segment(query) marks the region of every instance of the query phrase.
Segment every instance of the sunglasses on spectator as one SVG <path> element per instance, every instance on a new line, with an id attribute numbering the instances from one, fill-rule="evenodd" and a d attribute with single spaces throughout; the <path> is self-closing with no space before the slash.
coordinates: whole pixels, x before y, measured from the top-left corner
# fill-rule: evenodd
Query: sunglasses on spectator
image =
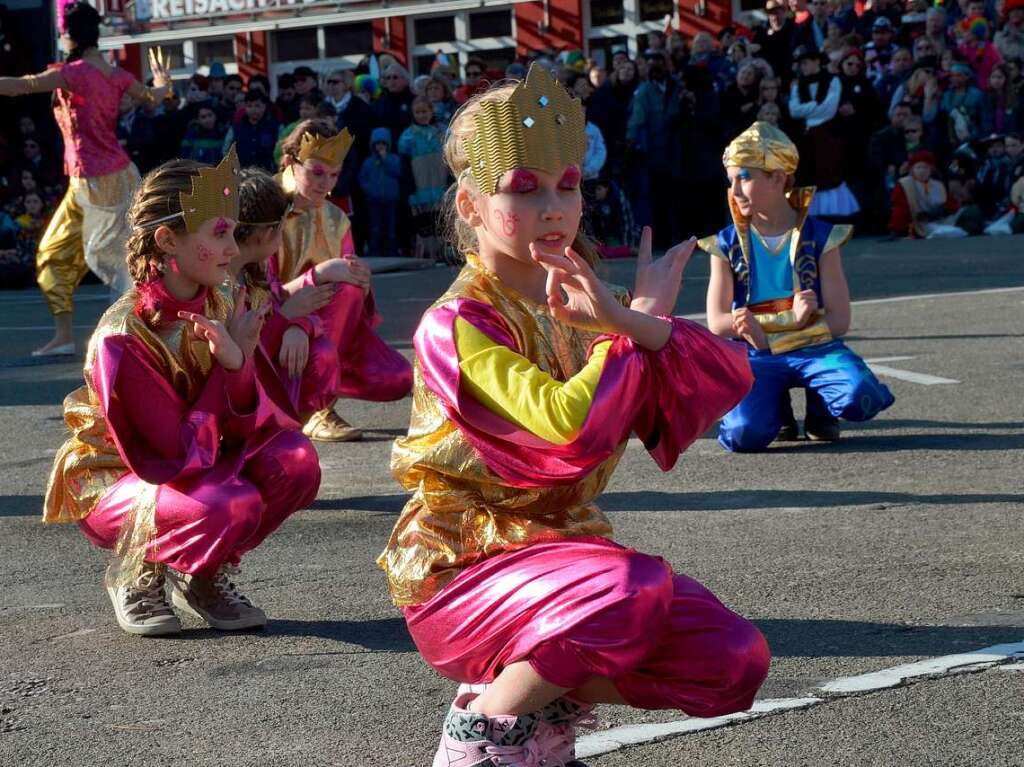
<path id="1" fill-rule="evenodd" d="M 394 80 L 401 79 L 400 75 L 396 75 L 392 74 L 394 75 L 386 75 L 382 77 L 382 80 Z"/>
<path id="2" fill-rule="evenodd" d="M 922 129 L 916 128 L 909 129 L 905 129 L 903 134 L 907 135 L 920 134 L 922 131 Z"/>
<path id="3" fill-rule="evenodd" d="M 339 79 L 329 79 L 325 82 L 330 85 L 337 84 L 341 84 L 343 81 Z"/>
<path id="4" fill-rule="evenodd" d="M 466 77 L 478 77 L 482 75 L 482 70 L 466 70 Z"/>

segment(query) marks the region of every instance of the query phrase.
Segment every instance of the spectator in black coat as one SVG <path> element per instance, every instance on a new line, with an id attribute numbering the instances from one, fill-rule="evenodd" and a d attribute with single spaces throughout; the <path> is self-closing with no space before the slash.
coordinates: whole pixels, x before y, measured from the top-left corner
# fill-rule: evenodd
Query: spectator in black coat
<path id="1" fill-rule="evenodd" d="M 409 72 L 398 63 L 391 63 L 384 69 L 381 79 L 383 90 L 381 95 L 373 105 L 375 125 L 388 128 L 392 136 L 392 146 L 397 146 L 400 135 L 412 122 L 411 105 L 414 95 L 411 90 Z"/>
<path id="2" fill-rule="evenodd" d="M 116 133 L 119 142 L 141 174 L 145 174 L 158 164 L 154 154 L 156 146 L 156 133 L 153 121 L 137 104 L 129 93 L 125 92 L 121 97 Z"/>
<path id="3" fill-rule="evenodd" d="M 768 61 L 777 76 L 783 80 L 783 85 L 787 88 L 792 76 L 792 61 L 793 41 L 796 25 L 791 17 L 783 0 L 766 0 L 765 9 L 768 19 L 768 26 L 759 28 L 755 36 L 755 42 L 759 47 L 757 55 Z"/>
<path id="4" fill-rule="evenodd" d="M 278 96 L 274 104 L 278 119 L 284 124 L 291 124 L 299 119 L 299 100 L 296 94 L 293 75 L 285 73 L 277 77 Z"/>

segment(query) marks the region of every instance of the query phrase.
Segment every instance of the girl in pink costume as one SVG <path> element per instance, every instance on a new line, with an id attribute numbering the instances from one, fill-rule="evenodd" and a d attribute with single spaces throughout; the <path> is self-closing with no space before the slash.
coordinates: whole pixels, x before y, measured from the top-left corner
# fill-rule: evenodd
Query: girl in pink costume
<path id="1" fill-rule="evenodd" d="M 118 558 L 107 570 L 106 586 L 120 626 L 130 634 L 153 635 L 180 632 L 180 623 L 165 595 L 165 574 L 171 580 L 173 605 L 224 631 L 262 626 L 267 616 L 240 593 L 228 577 L 244 553 L 256 547 L 291 514 L 314 500 L 321 473 L 315 449 L 299 432 L 294 411 L 276 372 L 257 344 L 267 310 L 245 310 L 245 294 L 234 297 L 219 290 L 236 249 L 233 234 L 237 218 L 237 159 L 233 150 L 215 170 L 184 160 L 169 162 L 146 176 L 131 209 L 128 265 L 135 286 L 104 313 L 91 339 L 85 365 L 85 385 L 65 399 L 65 421 L 73 434 L 57 454 L 46 497 L 45 522 L 77 521 L 88 538 L 99 547 L 115 548 Z"/>
<path id="2" fill-rule="evenodd" d="M 578 232 L 582 209 L 580 164 L 585 143 L 582 108 L 536 64 L 523 84 L 498 86 L 470 100 L 453 120 L 444 153 L 457 182 L 451 214 L 467 264 L 443 297 L 425 314 L 414 338 L 416 384 L 409 435 L 395 443 L 392 472 L 412 494 L 378 563 L 386 571 L 393 600 L 403 611 L 412 637 L 426 661 L 445 676 L 463 683 L 445 721 L 434 767 L 564 764 L 574 760 L 575 725 L 599 702 L 653 709 L 678 708 L 702 718 L 747 709 L 767 672 L 769 656 L 765 640 L 752 624 L 730 611 L 707 589 L 658 558 L 615 544 L 608 521 L 595 504 L 633 432 L 666 471 L 682 451 L 746 394 L 753 380 L 741 347 L 716 338 L 701 326 L 670 316 L 694 240 L 676 246 L 657 262 L 651 260 L 651 231 L 644 230 L 633 298 L 604 285 L 592 272 L 593 246 Z"/>
<path id="3" fill-rule="evenodd" d="M 119 101 L 126 92 L 136 100 L 158 102 L 170 87 L 171 79 L 159 56 L 151 54 L 150 63 L 156 88 L 148 89 L 126 71 L 109 65 L 98 50 L 100 16 L 88 2 L 57 3 L 62 21 L 62 44 L 68 56 L 65 63 L 51 66 L 45 73 L 17 78 L 0 78 L 0 96 L 10 96 L 54 91 L 54 113 L 64 141 L 64 172 L 70 177 L 68 190 L 46 229 L 36 254 L 37 280 L 57 326 L 53 339 L 33 353 L 39 357 L 74 353 L 72 329 L 73 294 L 79 282 L 90 269 L 111 287 L 112 294 L 119 295 L 131 286 L 125 264 L 126 214 L 140 175 L 115 136 Z"/>
<path id="4" fill-rule="evenodd" d="M 380 322 L 369 285 L 370 271 L 356 256 L 349 221 L 345 213 L 327 198 L 337 181 L 343 161 L 353 139 L 346 130 L 340 133 L 320 119 L 300 122 L 283 144 L 282 170 L 277 179 L 293 204 L 283 224 L 283 243 L 268 265 L 268 279 L 279 286 L 280 298 L 307 296 L 298 309 L 320 324 L 320 341 L 308 348 L 308 360 L 303 369 L 299 409 L 307 436 L 318 441 L 349 441 L 361 438 L 361 431 L 351 426 L 334 410 L 334 402 L 341 397 L 383 402 L 403 398 L 413 387 L 410 363 L 381 339 L 373 329 Z M 330 283 L 336 287 L 329 301 L 322 303 L 324 292 L 311 289 Z M 292 345 L 287 353 L 292 358 L 297 351 Z"/>

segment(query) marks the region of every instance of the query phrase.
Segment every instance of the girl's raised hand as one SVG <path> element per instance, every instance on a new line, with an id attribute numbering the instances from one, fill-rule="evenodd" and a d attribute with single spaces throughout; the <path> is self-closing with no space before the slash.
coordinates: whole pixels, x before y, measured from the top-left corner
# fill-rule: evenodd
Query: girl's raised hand
<path id="1" fill-rule="evenodd" d="M 594 273 L 589 264 L 570 247 L 565 248 L 564 255 L 542 253 L 532 242 L 530 246 L 531 258 L 547 270 L 546 292 L 549 310 L 555 319 L 588 331 L 617 333 L 625 309 L 604 284 Z"/>
<path id="2" fill-rule="evenodd" d="M 328 283 L 321 285 L 308 285 L 298 290 L 284 302 L 281 308 L 282 315 L 288 319 L 293 319 L 306 316 L 329 304 L 335 293 L 335 283 Z"/>
<path id="3" fill-rule="evenodd" d="M 634 292 L 631 308 L 649 315 L 660 316 L 670 315 L 674 309 L 682 281 L 682 274 L 696 246 L 696 238 L 691 238 L 670 248 L 662 258 L 654 261 L 652 255 L 652 231 L 650 227 L 644 227 L 639 248 Z"/>
<path id="4" fill-rule="evenodd" d="M 244 364 L 245 356 L 241 349 L 232 337 L 224 323 L 217 320 L 211 320 L 202 315 L 184 311 L 178 311 L 178 317 L 192 324 L 194 333 L 196 337 L 207 342 L 212 355 L 225 370 L 232 371 L 239 370 Z"/>
<path id="5" fill-rule="evenodd" d="M 237 295 L 235 306 L 227 327 L 229 334 L 243 354 L 245 359 L 251 357 L 258 343 L 264 321 L 271 308 L 269 300 L 257 309 L 246 310 L 246 303 L 247 291 L 243 286 Z"/>

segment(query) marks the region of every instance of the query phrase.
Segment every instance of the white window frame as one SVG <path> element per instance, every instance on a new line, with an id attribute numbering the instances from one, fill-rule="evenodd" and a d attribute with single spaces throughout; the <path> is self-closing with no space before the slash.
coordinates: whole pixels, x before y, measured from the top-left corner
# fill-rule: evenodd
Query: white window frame
<path id="1" fill-rule="evenodd" d="M 514 4 L 505 5 L 511 17 L 511 35 L 494 37 L 469 39 L 469 15 L 473 12 L 503 10 L 502 6 L 495 7 L 487 3 L 485 7 L 453 13 L 420 14 L 408 17 L 407 31 L 408 50 L 410 65 L 421 56 L 432 56 L 439 52 L 456 57 L 458 65 L 458 74 L 460 78 L 469 59 L 476 53 L 510 48 L 517 49 L 517 29 Z M 455 39 L 453 41 L 418 45 L 415 39 L 415 20 L 425 18 L 442 16 L 454 16 Z"/>
<path id="2" fill-rule="evenodd" d="M 625 37 L 630 58 L 635 59 L 642 54 L 637 43 L 637 36 L 654 31 L 664 31 L 664 24 L 662 20 L 640 21 L 639 0 L 623 0 L 624 19 L 622 23 L 591 27 L 590 2 L 582 2 L 583 13 L 582 18 L 584 30 L 584 55 L 590 56 L 590 39 Z M 679 20 L 679 1 L 673 3 L 673 28 L 677 27 Z"/>

